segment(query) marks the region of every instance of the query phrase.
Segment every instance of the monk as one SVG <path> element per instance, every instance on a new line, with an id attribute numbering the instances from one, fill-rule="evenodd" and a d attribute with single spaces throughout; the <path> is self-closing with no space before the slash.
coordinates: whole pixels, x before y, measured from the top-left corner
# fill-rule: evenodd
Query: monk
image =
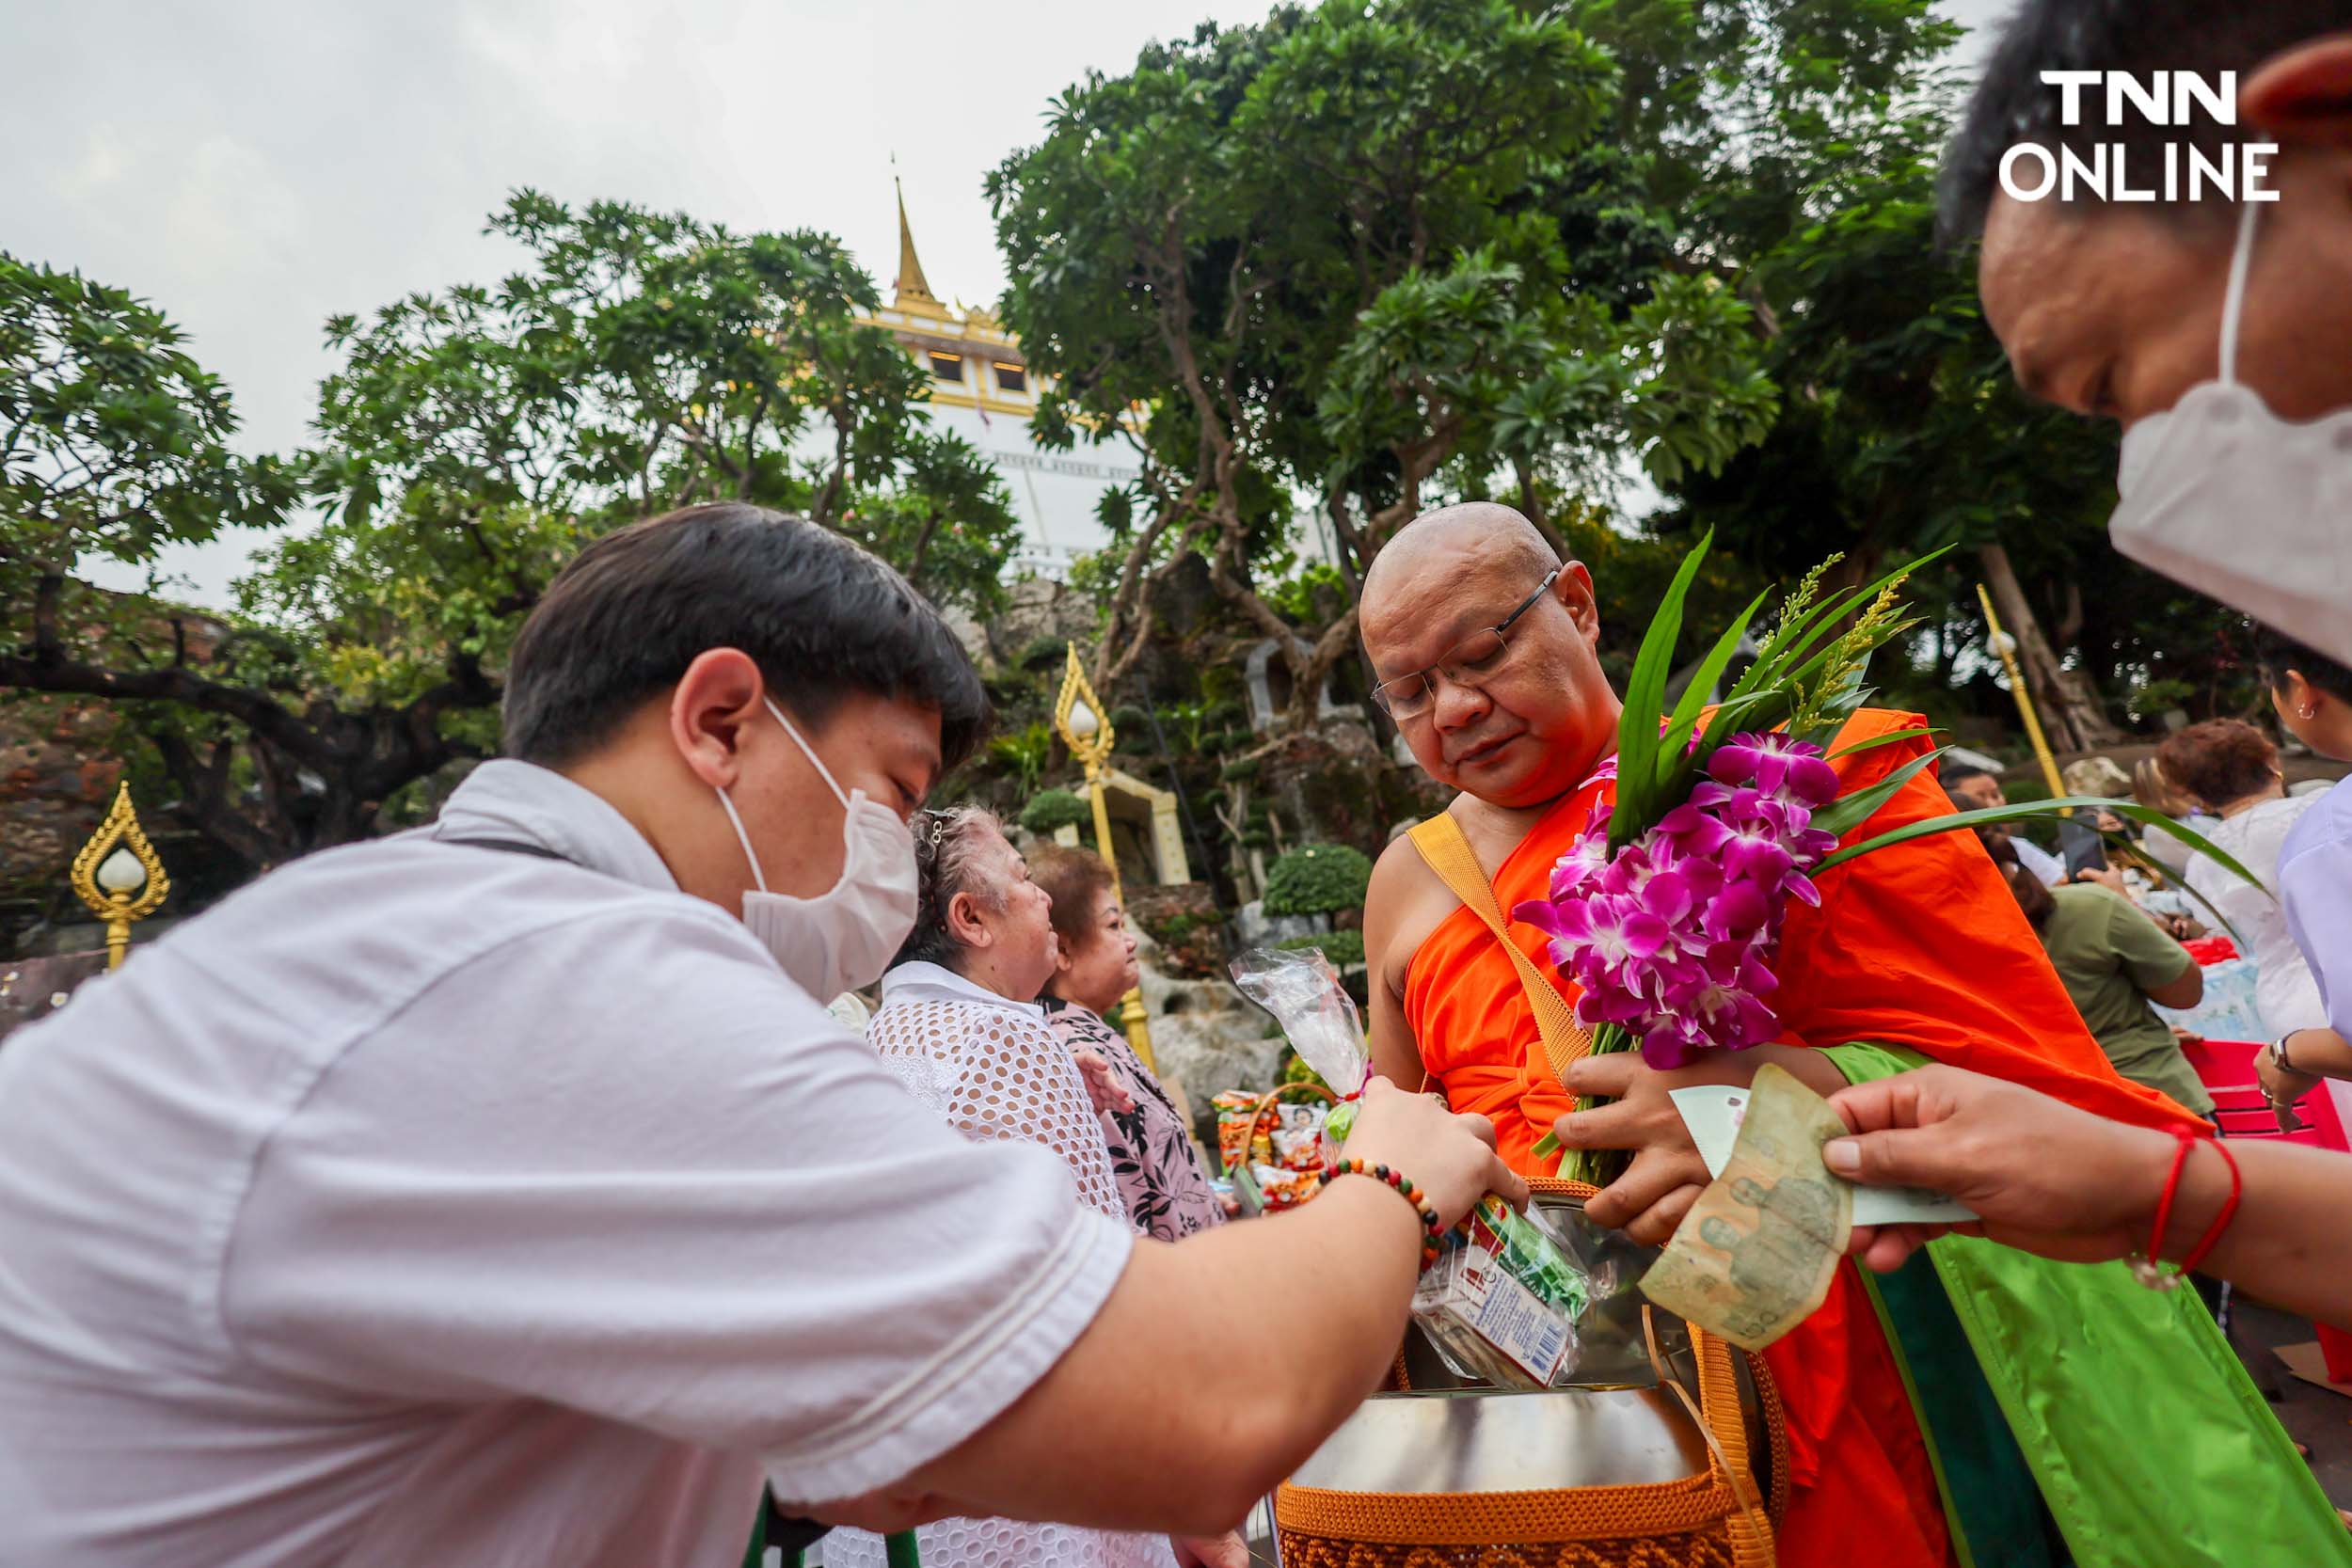
<path id="1" fill-rule="evenodd" d="M 2352 1543 L 2193 1291 L 2146 1290 L 2122 1265 L 2063 1266 L 1955 1236 L 1932 1243 L 1899 1272 L 1872 1278 L 1843 1263 L 1825 1305 L 1764 1354 L 1788 1412 L 1789 1503 L 1777 1545 L 1789 1568 L 1870 1561 L 1874 1568 L 2136 1568 L 2254 1561 L 2352 1563 Z M 1448 889 L 1411 838 L 1392 842 L 1373 874 L 1365 918 L 1375 1069 L 1493 1118 L 1506 1160 L 1527 1176 L 1552 1174 L 1532 1147 L 1549 1130 L 1569 1147 L 1633 1150 L 1624 1175 L 1588 1201 L 1588 1216 L 1652 1244 L 1669 1238 L 1708 1178 L 1667 1094 L 1690 1084 L 1742 1084 L 1774 1061 L 1822 1093 L 1936 1060 L 2024 1083 L 2106 1117 L 2164 1128 L 2190 1122 L 2186 1110 L 2114 1074 L 1974 835 L 1945 832 L 1863 858 L 1820 878 L 1821 908 L 1793 907 L 1775 964 L 1781 1040 L 1674 1071 L 1650 1070 L 1634 1053 L 1572 1060 L 1564 1085 L 1546 1054 L 1520 973 L 1488 927 Z M 1380 552 L 1363 586 L 1360 632 L 1387 706 L 1425 770 L 1460 793 L 1448 808 L 1504 911 L 1546 894 L 1550 871 L 1614 783 L 1595 773 L 1613 752 L 1621 705 L 1595 655 L 1600 627 L 1590 577 L 1510 508 L 1475 502 L 1419 517 Z M 1857 837 L 1949 812 L 1930 768 L 1897 793 Z M 1857 751 L 1836 764 L 1848 791 L 1879 781 L 1928 745 L 1918 738 Z M 1508 934 L 1565 1002 L 1577 992 L 1549 961 L 1544 932 L 1514 922 Z M 1918 716 L 1865 709 L 1838 744 L 1924 726 Z M 1577 1095 L 1607 1096 L 1613 1103 L 1576 1113 Z"/>

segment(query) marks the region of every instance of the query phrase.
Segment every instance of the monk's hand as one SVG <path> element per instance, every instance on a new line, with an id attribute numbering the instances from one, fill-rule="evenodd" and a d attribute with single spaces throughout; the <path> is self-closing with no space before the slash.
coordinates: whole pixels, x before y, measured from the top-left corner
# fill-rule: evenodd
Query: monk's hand
<path id="1" fill-rule="evenodd" d="M 1586 1215 L 1596 1224 L 1623 1229 L 1631 1239 L 1645 1244 L 1661 1244 L 1672 1235 L 1710 1178 L 1669 1094 L 1674 1089 L 1706 1083 L 1747 1084 L 1756 1068 L 1724 1053 L 1698 1066 L 1667 1072 L 1647 1068 L 1637 1051 L 1582 1057 L 1570 1064 L 1564 1082 L 1571 1092 L 1612 1101 L 1563 1117 L 1554 1129 L 1561 1143 L 1568 1148 L 1632 1150 L 1635 1155 L 1618 1180 L 1587 1201 Z"/>

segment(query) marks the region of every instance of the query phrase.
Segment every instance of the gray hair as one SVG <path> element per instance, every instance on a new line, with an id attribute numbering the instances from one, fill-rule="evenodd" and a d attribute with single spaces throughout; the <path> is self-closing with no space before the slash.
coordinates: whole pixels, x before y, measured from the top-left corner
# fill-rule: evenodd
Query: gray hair
<path id="1" fill-rule="evenodd" d="M 958 894 L 967 894 L 991 911 L 1004 908 L 1009 890 L 981 880 L 979 861 L 986 835 L 992 831 L 1009 841 L 1003 822 L 986 808 L 968 805 L 918 813 L 912 823 L 919 881 L 918 911 L 915 925 L 893 960 L 894 966 L 924 960 L 954 968 L 963 949 L 948 927 L 947 911 Z"/>

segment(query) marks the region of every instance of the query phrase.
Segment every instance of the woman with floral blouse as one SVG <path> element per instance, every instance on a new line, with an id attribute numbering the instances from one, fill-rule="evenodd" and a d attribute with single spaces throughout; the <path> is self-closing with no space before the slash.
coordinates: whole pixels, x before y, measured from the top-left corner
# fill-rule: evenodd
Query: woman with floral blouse
<path id="1" fill-rule="evenodd" d="M 1171 1242 L 1220 1223 L 1225 1217 L 1206 1170 L 1168 1095 L 1122 1035 L 1104 1021 L 1138 980 L 1136 944 L 1106 865 L 1096 854 L 1048 847 L 1029 857 L 1031 876 L 1052 897 L 1051 918 L 1059 944 L 1057 968 L 1042 998 L 1049 1023 L 1081 1069 L 1101 1120 L 1118 1186 L 1131 1220 L 1140 1231 Z"/>

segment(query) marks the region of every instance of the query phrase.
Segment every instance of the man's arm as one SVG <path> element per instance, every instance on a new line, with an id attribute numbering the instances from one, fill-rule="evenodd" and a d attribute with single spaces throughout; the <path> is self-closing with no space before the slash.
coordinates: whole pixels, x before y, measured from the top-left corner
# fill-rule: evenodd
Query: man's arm
<path id="1" fill-rule="evenodd" d="M 895 1489 L 952 1500 L 955 1513 L 994 1513 L 1110 1528 L 1207 1534 L 1229 1528 L 1310 1453 L 1378 1384 L 1403 1337 L 1422 1232 L 1410 1208 L 1374 1180 L 1342 1180 L 1297 1212 L 1219 1227 L 1169 1245 L 1140 1242 L 1101 1313 L 1042 1381 L 967 1441 Z M 1526 1192 L 1491 1153 L 1492 1127 L 1377 1079 L 1369 1086 L 1348 1150 L 1408 1173 L 1449 1224 L 1490 1186 L 1518 1201 Z M 1230 1306 L 1237 1282 L 1279 1275 L 1315 1281 L 1315 1311 L 1273 1314 L 1235 1336 Z"/>

